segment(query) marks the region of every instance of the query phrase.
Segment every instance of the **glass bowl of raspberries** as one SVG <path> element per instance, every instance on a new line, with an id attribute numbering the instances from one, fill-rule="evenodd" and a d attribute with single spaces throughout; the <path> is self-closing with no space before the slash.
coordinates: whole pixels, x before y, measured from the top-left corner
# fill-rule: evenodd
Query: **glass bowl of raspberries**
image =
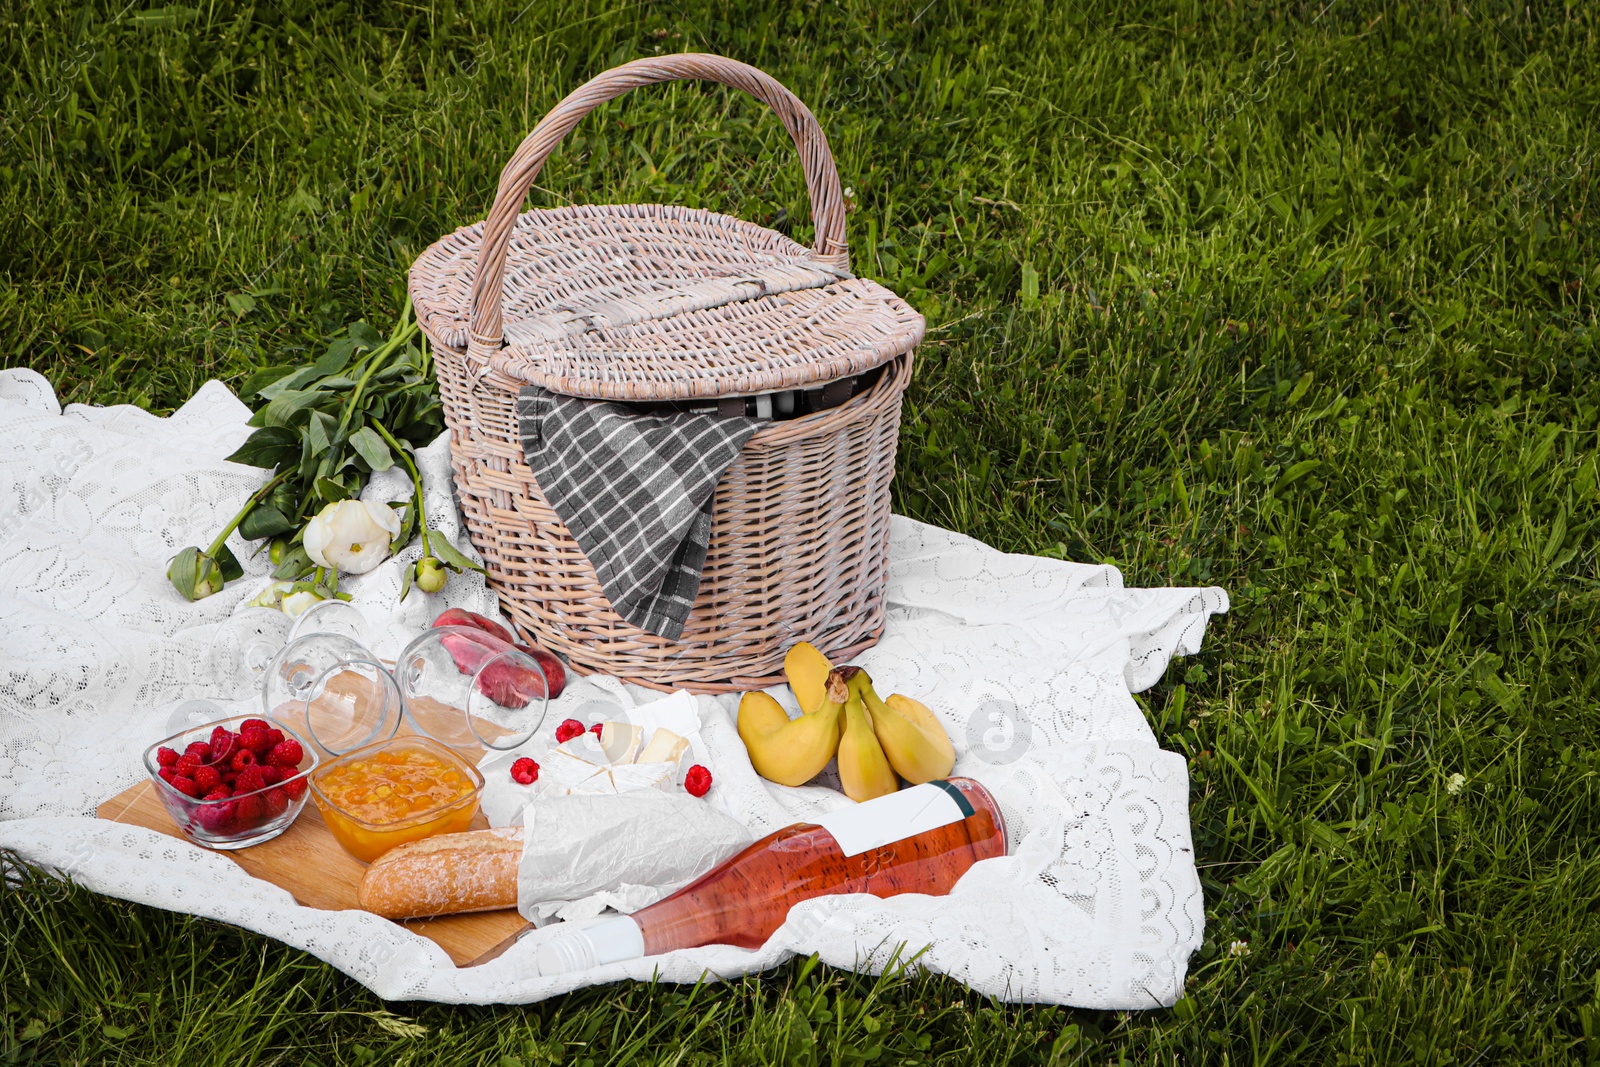
<path id="1" fill-rule="evenodd" d="M 282 833 L 300 813 L 308 796 L 307 778 L 320 762 L 314 749 L 285 724 L 273 718 L 238 716 L 186 730 L 149 746 L 143 759 L 160 799 L 182 833 L 197 844 L 219 850 L 239 849 L 264 842 Z"/>

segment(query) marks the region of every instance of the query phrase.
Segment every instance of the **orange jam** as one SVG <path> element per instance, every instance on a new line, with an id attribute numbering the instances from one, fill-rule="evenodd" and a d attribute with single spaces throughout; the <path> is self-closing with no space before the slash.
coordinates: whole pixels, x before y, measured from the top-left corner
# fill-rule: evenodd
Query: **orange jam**
<path id="1" fill-rule="evenodd" d="M 465 831 L 477 812 L 482 779 L 473 768 L 443 746 L 426 738 L 407 737 L 384 742 L 349 754 L 325 766 L 312 777 L 313 795 L 326 824 L 342 846 L 355 857 L 368 863 L 397 845 L 438 834 Z"/>

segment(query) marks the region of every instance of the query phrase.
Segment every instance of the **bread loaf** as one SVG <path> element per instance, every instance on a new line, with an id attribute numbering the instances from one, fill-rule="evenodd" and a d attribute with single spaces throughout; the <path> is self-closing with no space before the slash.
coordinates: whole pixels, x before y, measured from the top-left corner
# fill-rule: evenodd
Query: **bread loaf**
<path id="1" fill-rule="evenodd" d="M 368 868 L 357 891 L 360 908 L 390 919 L 405 919 L 512 908 L 517 905 L 519 863 L 523 848 L 523 831 L 520 826 L 440 835 L 401 845 L 379 857 Z"/>

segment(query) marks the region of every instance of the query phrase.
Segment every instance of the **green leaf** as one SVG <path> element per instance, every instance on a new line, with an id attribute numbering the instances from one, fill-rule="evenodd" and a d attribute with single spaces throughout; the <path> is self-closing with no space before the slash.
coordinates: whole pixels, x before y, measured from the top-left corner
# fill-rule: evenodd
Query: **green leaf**
<path id="1" fill-rule="evenodd" d="M 347 332 L 348 337 L 364 348 L 374 349 L 380 347 L 386 339 L 375 328 L 363 321 L 358 321 L 350 325 Z"/>
<path id="2" fill-rule="evenodd" d="M 332 396 L 320 390 L 307 390 L 289 389 L 280 393 L 258 412 L 251 421 L 251 425 L 266 426 L 290 426 L 299 414 Z"/>
<path id="3" fill-rule="evenodd" d="M 312 367 L 303 367 L 277 379 L 260 390 L 258 395 L 267 400 L 274 400 L 285 391 L 303 388 L 320 377 Z"/>
<path id="4" fill-rule="evenodd" d="M 338 433 L 338 425 L 332 417 L 321 411 L 312 411 L 308 420 L 306 437 L 311 443 L 313 454 L 319 455 L 327 451 L 331 446 Z"/>
<path id="5" fill-rule="evenodd" d="M 1545 544 L 1541 552 L 1541 560 L 1548 565 L 1557 555 L 1564 543 L 1567 531 L 1567 519 L 1566 508 L 1562 507 L 1558 512 L 1553 522 Z"/>
<path id="6" fill-rule="evenodd" d="M 255 540 L 272 537 L 293 531 L 295 527 L 294 521 L 272 504 L 263 502 L 254 507 L 240 523 L 238 529 L 241 536 L 247 540 Z"/>
<path id="7" fill-rule="evenodd" d="M 428 540 L 430 551 L 444 563 L 459 572 L 469 569 L 485 574 L 485 569 L 461 553 L 444 535 L 430 529 Z"/>
<path id="8" fill-rule="evenodd" d="M 256 308 L 256 302 L 253 296 L 246 293 L 227 294 L 226 303 L 236 318 L 243 318 Z"/>
<path id="9" fill-rule="evenodd" d="M 318 477 L 315 483 L 317 495 L 327 502 L 331 503 L 350 498 L 353 494 L 342 482 L 330 477 Z"/>
<path id="10" fill-rule="evenodd" d="M 1039 274 L 1031 263 L 1024 262 L 1021 271 L 1021 287 L 1022 305 L 1027 308 L 1037 305 L 1039 298 Z"/>
<path id="11" fill-rule="evenodd" d="M 287 427 L 271 426 L 256 430 L 234 453 L 226 457 L 227 461 L 270 469 L 291 461 L 300 453 L 300 435 Z"/>
<path id="12" fill-rule="evenodd" d="M 268 367 L 258 370 L 247 377 L 240 388 L 239 395 L 243 398 L 250 398 L 258 395 L 261 390 L 286 377 L 294 372 L 294 367 L 286 365 Z"/>
<path id="13" fill-rule="evenodd" d="M 120 1040 L 128 1038 L 133 1031 L 105 1022 L 102 1026 L 102 1032 L 108 1038 L 114 1040 Z"/>
<path id="14" fill-rule="evenodd" d="M 214 557 L 220 569 L 224 581 L 231 581 L 242 577 L 244 573 L 242 566 L 232 551 L 224 544 L 219 549 Z"/>
<path id="15" fill-rule="evenodd" d="M 320 377 L 336 375 L 348 366 L 354 353 L 358 347 L 357 343 L 347 337 L 334 341 L 323 354 L 312 365 L 310 369 L 316 376 Z"/>
<path id="16" fill-rule="evenodd" d="M 313 571 L 315 566 L 301 544 L 295 544 L 285 551 L 278 566 L 274 570 L 272 575 L 274 579 L 294 581 Z"/>
<path id="17" fill-rule="evenodd" d="M 387 470 L 394 466 L 395 460 L 388 446 L 379 434 L 370 427 L 364 426 L 349 437 L 349 443 L 362 458 L 366 460 L 374 472 Z"/>
<path id="18" fill-rule="evenodd" d="M 402 590 L 399 599 L 402 603 L 405 599 L 413 583 L 415 572 L 415 566 L 410 564 L 402 566 Z"/>
<path id="19" fill-rule="evenodd" d="M 390 507 L 402 511 L 401 530 L 391 542 L 390 548 L 391 554 L 396 554 L 410 543 L 417 533 L 418 526 L 416 509 L 412 505 L 412 501 L 408 500 L 399 502 L 391 502 Z"/>
<path id="20" fill-rule="evenodd" d="M 1283 489 L 1323 466 L 1321 460 L 1307 459 L 1298 462 L 1289 467 L 1280 478 L 1274 488 L 1274 493 L 1280 493 Z"/>
<path id="21" fill-rule="evenodd" d="M 1314 380 L 1314 372 L 1306 371 L 1301 376 L 1286 399 L 1286 406 L 1292 407 L 1306 394 Z"/>

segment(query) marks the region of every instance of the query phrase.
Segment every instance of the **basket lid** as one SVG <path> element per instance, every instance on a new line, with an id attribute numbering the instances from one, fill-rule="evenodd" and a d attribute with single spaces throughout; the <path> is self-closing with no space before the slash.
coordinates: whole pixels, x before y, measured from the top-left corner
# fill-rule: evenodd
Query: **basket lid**
<path id="1" fill-rule="evenodd" d="M 574 397 L 635 400 L 667 400 L 724 396 L 800 388 L 870 370 L 913 348 L 924 335 L 924 319 L 890 290 L 821 259 L 780 233 L 722 214 L 671 205 L 625 205 L 531 211 L 519 216 L 509 244 L 502 295 L 504 345 L 490 356 L 491 365 L 510 377 Z M 458 230 L 425 251 L 412 269 L 412 294 L 420 321 L 433 339 L 454 348 L 467 348 L 470 338 L 470 292 L 482 246 L 482 223 Z"/>
<path id="2" fill-rule="evenodd" d="M 427 249 L 411 268 L 410 289 L 420 323 L 434 341 L 459 349 L 512 378 L 573 397 L 661 402 L 803 388 L 870 370 L 915 347 L 925 332 L 924 318 L 891 291 L 849 271 L 839 179 L 824 136 L 808 108 L 777 82 L 756 69 L 718 56 L 683 54 L 634 61 L 600 75 L 569 95 L 539 123 L 506 166 L 489 219 L 450 234 Z M 561 139 L 594 107 L 639 85 L 687 77 L 712 79 L 743 89 L 775 108 L 801 152 L 817 235 L 811 250 L 772 230 L 722 214 L 670 205 L 608 205 L 517 212 L 539 170 Z"/>

